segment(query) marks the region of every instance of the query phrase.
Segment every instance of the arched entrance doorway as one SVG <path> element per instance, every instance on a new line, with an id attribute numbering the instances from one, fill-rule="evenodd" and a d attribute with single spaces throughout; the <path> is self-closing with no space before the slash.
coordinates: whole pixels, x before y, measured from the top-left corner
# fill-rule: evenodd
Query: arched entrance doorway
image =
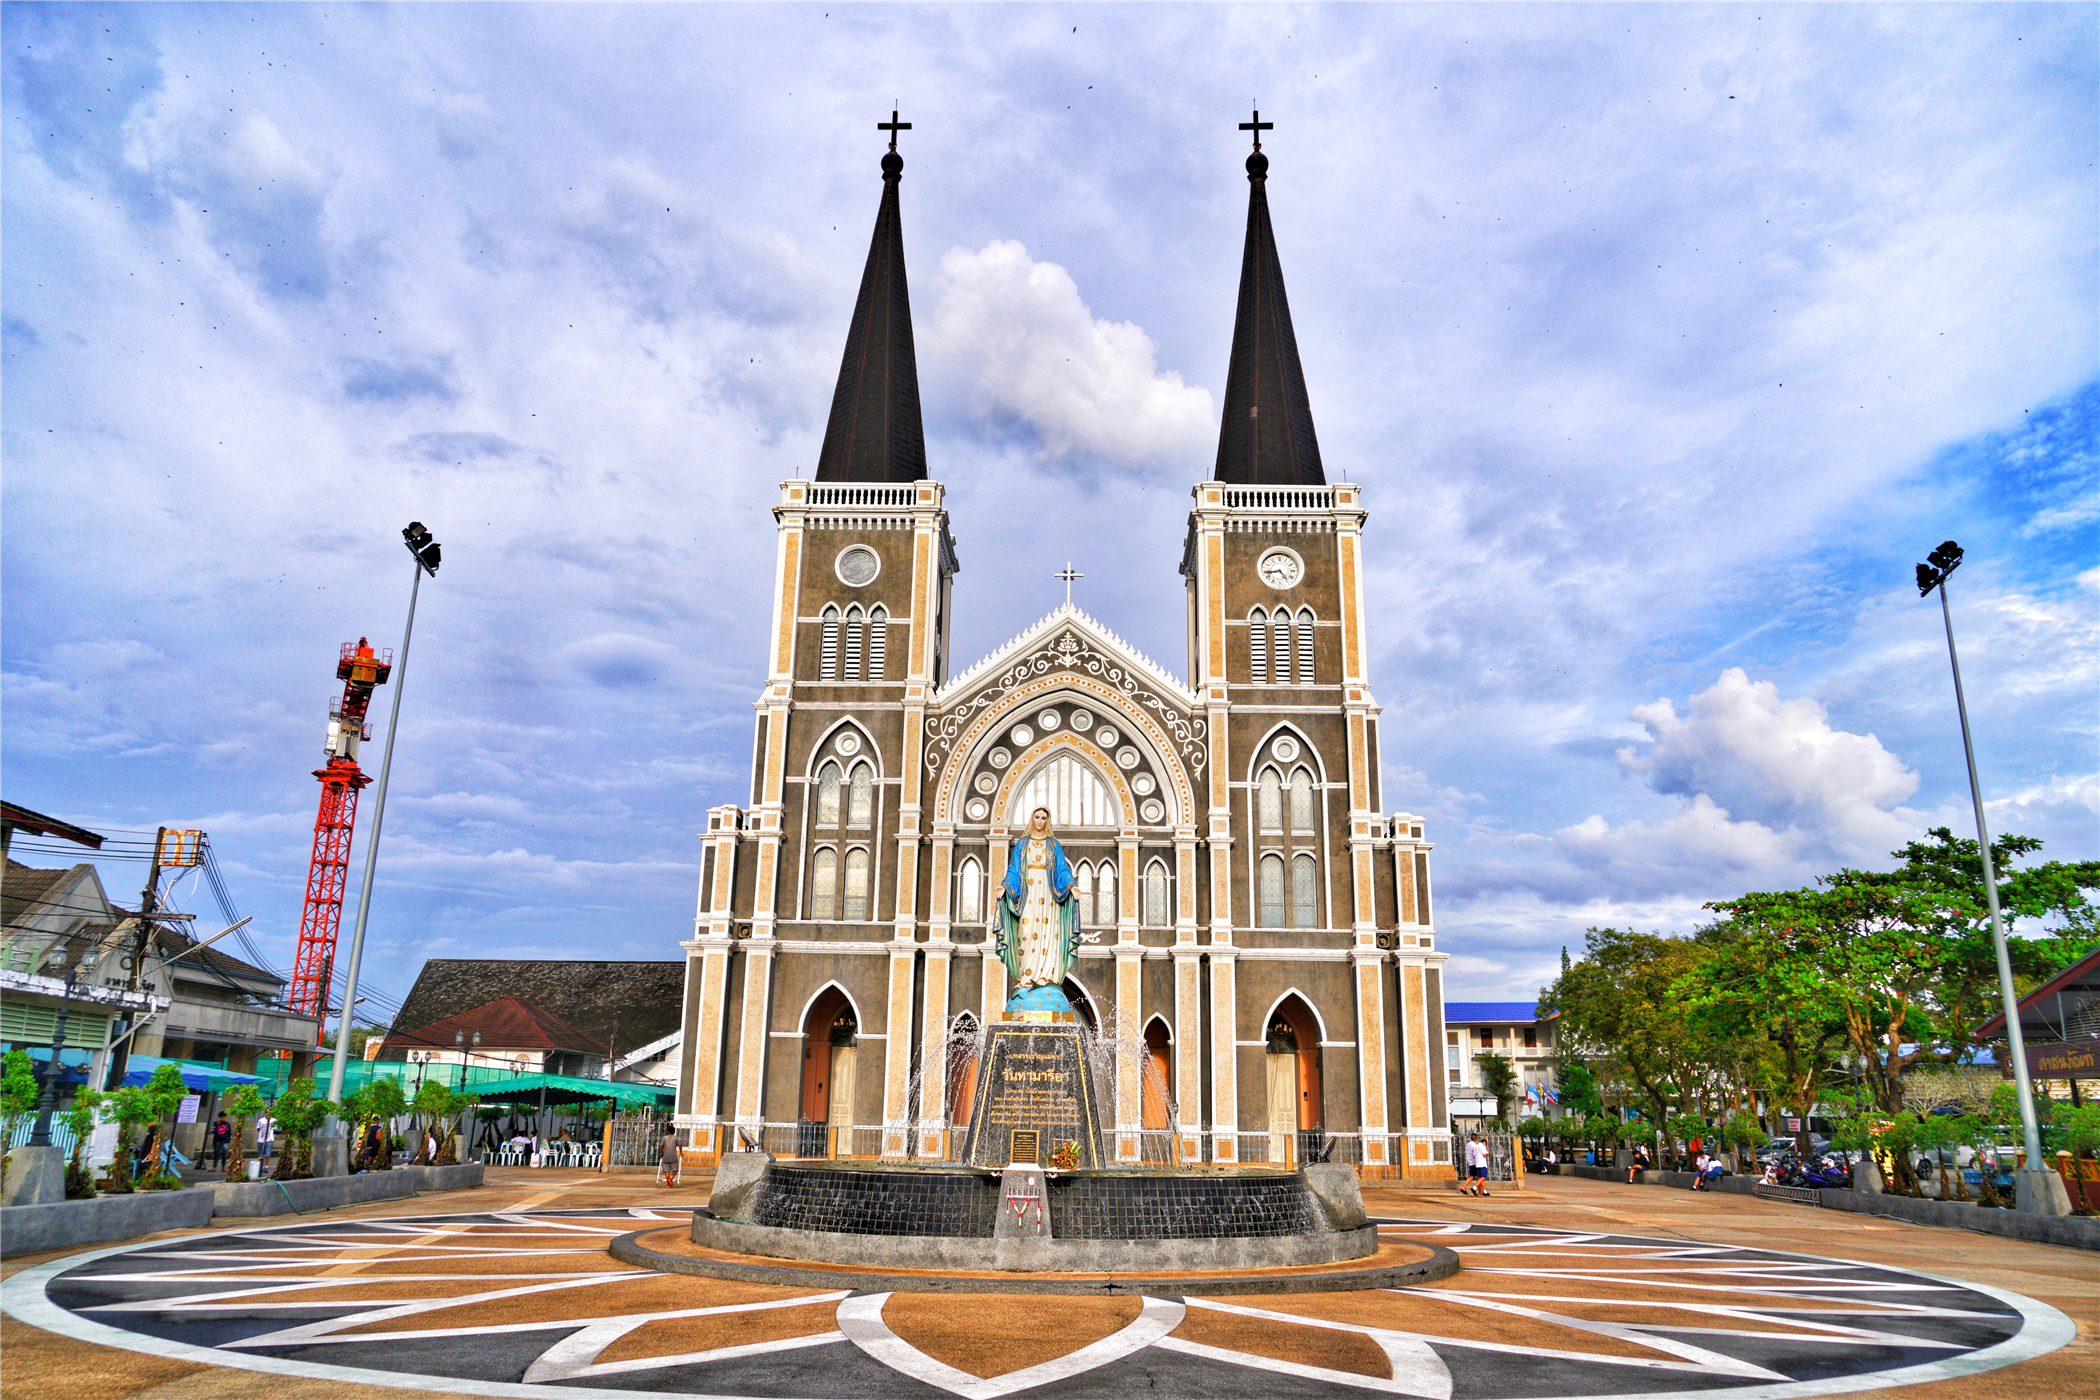
<path id="1" fill-rule="evenodd" d="M 1156 1016 L 1146 1024 L 1144 1035 L 1145 1053 L 1143 1075 L 1142 1126 L 1146 1131 L 1167 1132 L 1172 1125 L 1172 1069 L 1171 1036 L 1164 1022 Z"/>
<path id="2" fill-rule="evenodd" d="M 1307 1139 L 1316 1137 L 1324 1122 L 1322 1082 L 1317 1021 L 1308 1005 L 1295 994 L 1285 997 L 1270 1014 L 1266 1034 L 1266 1068 L 1268 1111 L 1268 1161 L 1278 1164 L 1302 1160 Z"/>
<path id="3" fill-rule="evenodd" d="M 964 1129 L 969 1122 L 974 1100 L 979 1062 L 980 1027 L 975 1016 L 965 1010 L 953 1019 L 945 1047 L 945 1086 L 948 1123 L 954 1129 Z"/>
<path id="4" fill-rule="evenodd" d="M 804 1019 L 801 1106 L 797 1150 L 799 1156 L 835 1156 L 851 1154 L 858 1016 L 841 988 L 829 987 L 812 1003 Z"/>

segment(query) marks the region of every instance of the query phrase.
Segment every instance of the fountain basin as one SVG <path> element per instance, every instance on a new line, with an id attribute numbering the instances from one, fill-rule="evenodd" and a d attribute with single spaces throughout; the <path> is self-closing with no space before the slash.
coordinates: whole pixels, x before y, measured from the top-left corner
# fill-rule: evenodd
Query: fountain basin
<path id="1" fill-rule="evenodd" d="M 1078 1272 L 1233 1270 L 1320 1265 L 1365 1258 L 1378 1248 L 1376 1229 L 1366 1223 L 1354 1177 L 1346 1168 L 1316 1167 L 1295 1171 L 1227 1167 L 1165 1171 L 1136 1168 L 1047 1173 L 1014 1168 L 1003 1174 L 953 1165 L 765 1163 L 757 1182 L 717 1202 L 723 1213 L 695 1212 L 690 1236 L 695 1244 L 732 1253 L 884 1268 Z M 1022 1223 L 1000 1223 L 1003 1211 Z"/>

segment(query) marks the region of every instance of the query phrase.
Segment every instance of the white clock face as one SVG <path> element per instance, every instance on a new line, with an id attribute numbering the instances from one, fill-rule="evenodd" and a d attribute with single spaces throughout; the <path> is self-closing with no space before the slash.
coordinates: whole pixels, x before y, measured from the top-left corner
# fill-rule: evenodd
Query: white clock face
<path id="1" fill-rule="evenodd" d="M 1289 550 L 1275 549 L 1262 556 L 1257 566 L 1258 573 L 1264 582 L 1277 589 L 1288 589 L 1294 587 L 1302 577 L 1303 565 L 1299 558 Z"/>

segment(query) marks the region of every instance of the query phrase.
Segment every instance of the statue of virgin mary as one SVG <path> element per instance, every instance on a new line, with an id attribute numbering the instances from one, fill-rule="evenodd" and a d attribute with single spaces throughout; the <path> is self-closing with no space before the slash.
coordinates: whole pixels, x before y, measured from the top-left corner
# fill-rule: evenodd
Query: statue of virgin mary
<path id="1" fill-rule="evenodd" d="M 1032 813 L 1027 830 L 1014 846 L 1000 894 L 998 909 L 1000 934 L 999 953 L 1015 986 L 1006 1004 L 1007 1015 L 1030 1019 L 1027 1013 L 1062 1013 L 1069 1018 L 1072 1009 L 1061 988 L 1080 943 L 1079 906 L 1074 897 L 1074 875 L 1058 841 L 1053 837 L 1049 809 L 1039 807 Z"/>

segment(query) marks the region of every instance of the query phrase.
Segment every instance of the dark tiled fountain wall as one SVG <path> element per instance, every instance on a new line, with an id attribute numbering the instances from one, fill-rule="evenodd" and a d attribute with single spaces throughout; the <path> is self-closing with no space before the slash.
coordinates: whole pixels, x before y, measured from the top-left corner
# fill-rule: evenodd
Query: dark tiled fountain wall
<path id="1" fill-rule="evenodd" d="M 1118 1175 L 1058 1177 L 1049 1183 L 1050 1233 L 1055 1239 L 1208 1239 L 1307 1235 L 1318 1228 L 1307 1186 L 1301 1175 L 1154 1177 Z"/>
<path id="2" fill-rule="evenodd" d="M 764 1226 L 873 1235 L 991 1237 L 1000 1187 L 999 1178 L 961 1172 L 892 1171 L 786 1166 L 775 1162 L 755 1194 L 752 1222 Z"/>
<path id="3" fill-rule="evenodd" d="M 1058 1176 L 1049 1183 L 1050 1230 L 1056 1239 L 1219 1239 L 1306 1235 L 1320 1228 L 1302 1175 L 1145 1175 L 1117 1172 Z M 990 1238 L 1000 1201 L 1000 1178 L 967 1172 L 801 1166 L 773 1163 L 755 1194 L 751 1222 L 762 1226 L 871 1235 Z"/>

